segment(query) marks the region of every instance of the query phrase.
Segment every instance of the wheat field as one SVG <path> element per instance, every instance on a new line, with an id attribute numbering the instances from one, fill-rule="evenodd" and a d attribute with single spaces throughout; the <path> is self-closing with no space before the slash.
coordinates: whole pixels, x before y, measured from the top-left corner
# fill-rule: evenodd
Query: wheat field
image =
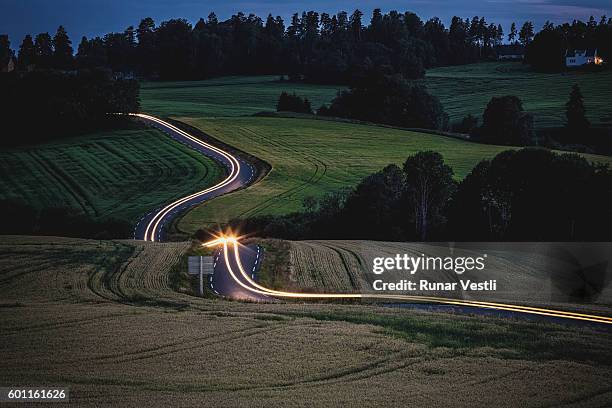
<path id="1" fill-rule="evenodd" d="M 309 292 L 313 288 L 324 288 L 328 291 L 349 292 L 389 293 L 448 297 L 471 300 L 501 302 L 565 309 L 588 310 L 608 315 L 612 314 L 612 285 L 605 285 L 601 292 L 587 302 L 579 302 L 567 295 L 567 289 L 576 285 L 575 277 L 564 272 L 556 275 L 550 271 L 558 270 L 559 261 L 550 257 L 545 251 L 531 251 L 533 244 L 510 243 L 505 245 L 509 250 L 501 251 L 499 247 L 479 250 L 455 248 L 453 257 L 476 257 L 487 253 L 486 266 L 483 271 L 469 271 L 459 275 L 452 271 L 422 270 L 413 275 L 403 271 L 386 271 L 380 275 L 372 273 L 374 257 L 393 257 L 397 254 L 419 257 L 423 255 L 444 257 L 449 255 L 448 245 L 371 241 L 315 240 L 311 241 L 291 241 L 288 249 L 290 262 L 285 272 L 296 289 Z M 423 279 L 432 282 L 457 282 L 461 279 L 475 281 L 496 280 L 497 290 L 493 292 L 462 291 L 460 284 L 454 291 L 389 291 L 377 292 L 373 290 L 373 281 L 381 279 L 386 282 L 395 282 L 405 279 L 417 281 Z"/>
<path id="2" fill-rule="evenodd" d="M 132 241 L 100 241 L 46 237 L 1 236 L 0 241 L 0 348 L 2 352 L 0 383 L 10 385 L 69 385 L 71 402 L 79 406 L 164 406 L 205 407 L 264 406 L 268 407 L 389 406 L 557 406 L 565 404 L 594 407 L 608 405 L 612 399 L 609 381 L 612 371 L 609 358 L 612 348 L 609 332 L 597 327 L 538 323 L 395 309 L 362 304 L 277 303 L 256 304 L 197 298 L 174 287 L 185 254 L 190 250 L 189 243 L 144 243 Z M 347 278 L 337 278 L 336 286 L 348 285 Z M 300 284 L 320 284 L 312 276 Z M 316 244 L 303 243 L 309 252 Z"/>

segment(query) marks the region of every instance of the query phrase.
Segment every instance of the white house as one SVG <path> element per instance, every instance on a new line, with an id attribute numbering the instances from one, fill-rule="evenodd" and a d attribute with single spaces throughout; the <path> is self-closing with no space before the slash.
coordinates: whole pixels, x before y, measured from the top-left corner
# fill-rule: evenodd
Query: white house
<path id="1" fill-rule="evenodd" d="M 597 49 L 587 49 L 583 50 L 567 50 L 565 55 L 567 67 L 576 67 L 593 64 L 598 65 L 602 64 L 603 60 L 599 57 L 598 58 Z"/>

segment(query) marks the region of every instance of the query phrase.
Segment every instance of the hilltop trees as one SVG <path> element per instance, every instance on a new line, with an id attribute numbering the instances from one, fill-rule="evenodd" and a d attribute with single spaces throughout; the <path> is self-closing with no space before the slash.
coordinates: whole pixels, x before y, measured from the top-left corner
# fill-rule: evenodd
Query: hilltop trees
<path id="1" fill-rule="evenodd" d="M 189 79 L 231 74 L 288 74 L 291 79 L 322 83 L 353 84 L 368 68 L 375 67 L 413 79 L 421 78 L 426 68 L 443 65 L 470 63 L 489 57 L 503 32 L 500 27 L 480 17 L 464 20 L 458 17 L 453 18 L 450 27 L 446 27 L 438 17 L 423 21 L 414 13 L 393 11 L 382 13 L 380 9 L 375 9 L 368 25 L 360 9 L 349 13 L 342 11 L 333 15 L 311 11 L 295 13 L 287 25 L 280 16 L 268 15 L 265 20 L 253 14 L 238 13 L 221 22 L 214 13 L 192 25 L 183 19 L 171 19 L 158 25 L 150 18 L 143 19 L 136 28 L 130 26 L 123 32 L 109 33 L 100 38 L 80 39 L 78 49 L 76 68 L 92 68 L 102 65 L 116 72 L 132 72 L 148 78 Z M 75 65 L 72 59 L 72 45 L 65 29 L 60 26 L 52 39 L 47 33 L 38 34 L 34 40 L 36 68 L 72 69 Z"/>
<path id="2" fill-rule="evenodd" d="M 35 63 L 37 67 L 42 68 L 48 68 L 52 66 L 53 50 L 52 41 L 51 36 L 47 33 L 41 33 L 35 36 Z"/>
<path id="3" fill-rule="evenodd" d="M 564 66 L 564 57 L 566 45 L 561 32 L 552 28 L 552 25 L 546 25 L 534 38 L 527 49 L 527 53 L 526 57 L 528 62 L 536 69 L 543 72 L 553 72 L 558 70 Z"/>
<path id="4" fill-rule="evenodd" d="M 517 36 L 517 32 L 516 23 L 514 22 L 512 22 L 509 34 L 508 35 L 508 42 L 512 44 L 514 44 L 516 40 Z"/>
<path id="5" fill-rule="evenodd" d="M 10 42 L 8 36 L 9 35 L 0 35 L 0 64 L 4 65 L 8 62 L 9 58 L 11 58 L 13 55 L 12 49 L 10 47 Z"/>
<path id="6" fill-rule="evenodd" d="M 612 58 L 612 20 L 603 15 L 598 23 L 592 16 L 587 23 L 575 19 L 571 24 L 567 23 L 556 26 L 548 21 L 542 29 L 527 46 L 526 61 L 536 70 L 549 72 L 564 69 L 564 57 L 567 49 L 597 49 L 599 56 L 608 61 Z"/>
<path id="7" fill-rule="evenodd" d="M 19 49 L 18 54 L 18 63 L 21 70 L 26 70 L 35 63 L 36 54 L 33 40 L 30 35 L 26 35 Z"/>
<path id="8" fill-rule="evenodd" d="M 72 44 L 64 27 L 60 25 L 52 41 L 53 49 L 53 67 L 63 69 L 68 69 L 72 67 L 73 61 L 73 50 L 71 44 Z"/>
<path id="9" fill-rule="evenodd" d="M 333 15 L 311 11 L 295 13 L 287 25 L 280 16 L 268 15 L 265 20 L 253 14 L 238 13 L 221 22 L 214 13 L 192 25 L 184 19 L 171 19 L 158 25 L 149 17 L 142 19 L 136 28 L 129 26 L 123 32 L 109 33 L 101 38 L 81 39 L 79 47 L 81 57 L 76 68 L 91 68 L 100 64 L 117 72 L 131 72 L 148 78 L 193 79 L 232 74 L 289 74 L 290 79 L 320 83 L 353 84 L 371 67 L 402 75 L 408 79 L 422 78 L 427 68 L 476 62 L 494 57 L 494 48 L 504 42 L 503 27 L 478 16 L 467 19 L 453 17 L 448 28 L 437 16 L 424 21 L 412 12 L 382 11 L 375 8 L 368 22 L 360 10 L 349 13 L 342 11 Z M 531 21 L 524 22 L 519 31 L 513 22 L 506 39 L 511 43 L 527 45 L 527 61 L 537 69 L 558 69 L 563 66 L 563 52 L 569 48 L 597 48 L 604 59 L 612 58 L 612 22 L 604 16 L 597 22 L 593 17 L 586 23 L 577 20 L 556 27 L 548 22 L 537 36 Z M 34 40 L 36 68 L 73 69 L 72 45 L 65 29 L 60 26 L 52 39 L 47 32 L 38 34 Z"/>
<path id="10" fill-rule="evenodd" d="M 528 46 L 531 42 L 534 36 L 534 27 L 532 22 L 530 21 L 526 21 L 521 28 L 519 32 L 519 42 L 524 46 Z"/>

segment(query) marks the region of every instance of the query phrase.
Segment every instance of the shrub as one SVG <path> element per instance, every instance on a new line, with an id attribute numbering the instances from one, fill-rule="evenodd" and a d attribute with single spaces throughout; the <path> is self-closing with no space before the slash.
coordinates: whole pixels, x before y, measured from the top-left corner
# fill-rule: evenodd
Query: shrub
<path id="1" fill-rule="evenodd" d="M 282 92 L 279 97 L 277 105 L 277 111 L 287 111 L 291 112 L 313 114 L 312 109 L 310 101 L 306 98 L 302 98 L 294 93 L 289 95 L 287 92 Z"/>

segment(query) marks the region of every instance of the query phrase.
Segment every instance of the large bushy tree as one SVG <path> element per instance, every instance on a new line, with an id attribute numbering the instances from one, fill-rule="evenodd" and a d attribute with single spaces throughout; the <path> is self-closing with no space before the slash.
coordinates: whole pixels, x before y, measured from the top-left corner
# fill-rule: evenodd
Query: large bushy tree
<path id="1" fill-rule="evenodd" d="M 512 95 L 498 97 L 493 97 L 487 105 L 483 115 L 483 125 L 477 130 L 476 135 L 477 139 L 484 142 L 497 144 L 516 145 L 520 146 L 529 144 L 533 136 L 533 117 L 529 114 L 523 111 L 522 101 L 517 97 Z"/>
<path id="2" fill-rule="evenodd" d="M 347 91 L 341 91 L 328 108 L 319 109 L 319 114 L 356 119 L 366 121 L 408 127 L 435 129 L 445 129 L 448 124 L 448 118 L 438 98 L 429 94 L 426 88 L 422 85 L 409 82 L 399 75 L 388 75 L 376 69 L 371 69 L 365 77 Z"/>
<path id="3" fill-rule="evenodd" d="M 455 187 L 453 179 L 453 171 L 444 161 L 440 154 L 432 151 L 420 152 L 408 158 L 403 166 L 405 177 L 407 204 L 406 212 L 413 221 L 417 239 L 423 241 L 430 238 L 430 233 L 445 223 L 444 211 L 449 202 Z"/>

